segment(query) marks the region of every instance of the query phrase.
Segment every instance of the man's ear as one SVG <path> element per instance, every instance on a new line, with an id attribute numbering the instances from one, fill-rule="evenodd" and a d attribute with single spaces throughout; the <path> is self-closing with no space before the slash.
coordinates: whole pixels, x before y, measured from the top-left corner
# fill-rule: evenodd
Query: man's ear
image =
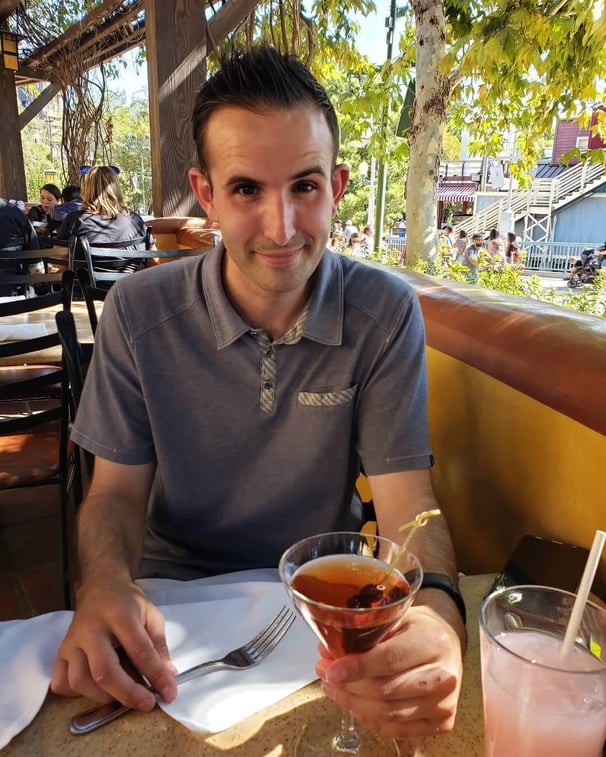
<path id="1" fill-rule="evenodd" d="M 336 166 L 333 171 L 332 178 L 333 202 L 332 213 L 333 217 L 336 214 L 338 205 L 344 193 L 348 183 L 350 173 L 349 168 L 346 164 L 341 164 Z"/>
<path id="2" fill-rule="evenodd" d="M 212 195 L 212 187 L 208 178 L 199 168 L 191 168 L 188 173 L 190 184 L 199 202 L 211 221 L 218 221 L 219 219 L 215 210 Z"/>

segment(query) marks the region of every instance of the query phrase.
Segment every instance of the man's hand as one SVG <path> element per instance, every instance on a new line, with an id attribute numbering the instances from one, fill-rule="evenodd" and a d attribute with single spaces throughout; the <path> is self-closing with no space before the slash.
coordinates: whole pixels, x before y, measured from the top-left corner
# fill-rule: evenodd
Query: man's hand
<path id="1" fill-rule="evenodd" d="M 339 704 L 349 709 L 355 717 L 372 730 L 380 732 L 389 737 L 401 739 L 429 736 L 447 732 L 453 729 L 463 670 L 461 640 L 451 625 L 429 606 L 414 605 L 405 612 L 403 625 L 396 634 L 378 644 L 373 650 L 360 654 L 351 654 L 334 661 L 325 649 L 319 649 L 322 657 L 315 669 L 321 679 L 324 693 Z"/>
<path id="2" fill-rule="evenodd" d="M 83 695 L 100 702 L 116 699 L 128 707 L 143 711 L 151 711 L 156 703 L 155 696 L 144 686 L 138 683 L 120 666 L 116 646 L 122 646 L 133 665 L 149 682 L 152 688 L 168 703 L 176 698 L 176 687 L 172 678 L 176 672 L 171 663 L 165 637 L 163 616 L 134 583 L 117 581 L 112 578 L 80 590 L 75 616 L 58 653 L 51 683 L 51 690 L 58 695 L 69 696 Z"/>

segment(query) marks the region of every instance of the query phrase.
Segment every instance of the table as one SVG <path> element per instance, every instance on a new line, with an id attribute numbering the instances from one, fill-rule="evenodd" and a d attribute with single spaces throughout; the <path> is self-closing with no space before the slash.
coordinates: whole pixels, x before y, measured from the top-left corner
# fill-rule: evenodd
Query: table
<path id="1" fill-rule="evenodd" d="M 0 320 L 3 325 L 13 325 L 25 323 L 38 323 L 42 322 L 46 324 L 48 333 L 53 333 L 57 331 L 55 319 L 57 308 L 50 308 L 43 310 L 11 316 L 3 316 Z M 81 342 L 93 342 L 93 337 L 87 310 L 84 301 L 73 301 L 71 308 L 75 320 L 78 337 Z M 28 363 L 41 363 L 60 364 L 62 357 L 61 347 L 57 346 L 31 353 L 28 357 Z M 17 358 L 1 358 L 0 366 L 14 365 Z"/>
<path id="2" fill-rule="evenodd" d="M 92 705 L 85 698 L 69 699 L 49 695 L 36 719 L 3 750 L 3 757 L 88 757 L 92 755 L 123 755 L 147 757 L 174 756 L 218 757 L 227 753 L 241 757 L 290 757 L 303 724 L 312 720 L 326 723 L 328 735 L 340 718 L 338 707 L 322 695 L 318 681 L 314 682 L 283 700 L 241 722 L 228 730 L 206 737 L 189 731 L 158 708 L 147 714 L 131 712 L 115 722 L 85 736 L 74 736 L 69 733 L 67 725 L 69 717 Z M 483 757 L 482 703 L 478 627 L 477 619 L 480 603 L 494 579 L 494 575 L 467 576 L 461 579 L 461 589 L 467 604 L 469 641 L 456 726 L 451 734 L 401 743 L 402 757 Z"/>

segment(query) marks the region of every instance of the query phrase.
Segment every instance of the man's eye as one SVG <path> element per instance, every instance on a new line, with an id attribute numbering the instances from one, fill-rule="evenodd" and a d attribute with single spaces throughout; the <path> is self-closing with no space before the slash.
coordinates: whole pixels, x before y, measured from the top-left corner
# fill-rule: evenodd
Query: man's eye
<path id="1" fill-rule="evenodd" d="M 243 184 L 241 185 L 237 185 L 234 189 L 234 193 L 242 195 L 253 195 L 256 191 L 256 187 L 252 185 L 248 184 Z"/>
<path id="2" fill-rule="evenodd" d="M 295 192 L 310 192 L 314 190 L 316 186 L 313 182 L 307 181 L 300 181 L 295 186 Z"/>

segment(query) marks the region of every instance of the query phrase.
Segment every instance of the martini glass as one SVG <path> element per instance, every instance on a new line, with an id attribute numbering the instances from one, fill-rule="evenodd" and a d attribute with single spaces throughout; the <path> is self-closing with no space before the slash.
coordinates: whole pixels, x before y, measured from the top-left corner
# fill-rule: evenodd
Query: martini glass
<path id="1" fill-rule="evenodd" d="M 393 571 L 389 566 L 398 554 L 400 546 L 387 538 L 355 532 L 333 532 L 310 537 L 293 544 L 282 556 L 279 566 L 280 577 L 287 589 L 296 608 L 332 656 L 336 658 L 352 653 L 365 652 L 396 631 L 421 584 L 423 571 L 416 557 L 407 550 L 400 557 Z M 297 757 L 350 755 L 375 757 L 400 753 L 395 742 L 367 730 L 362 734 L 349 711 L 343 708 L 340 728 L 330 739 L 317 723 L 307 726 L 297 745 Z"/>

